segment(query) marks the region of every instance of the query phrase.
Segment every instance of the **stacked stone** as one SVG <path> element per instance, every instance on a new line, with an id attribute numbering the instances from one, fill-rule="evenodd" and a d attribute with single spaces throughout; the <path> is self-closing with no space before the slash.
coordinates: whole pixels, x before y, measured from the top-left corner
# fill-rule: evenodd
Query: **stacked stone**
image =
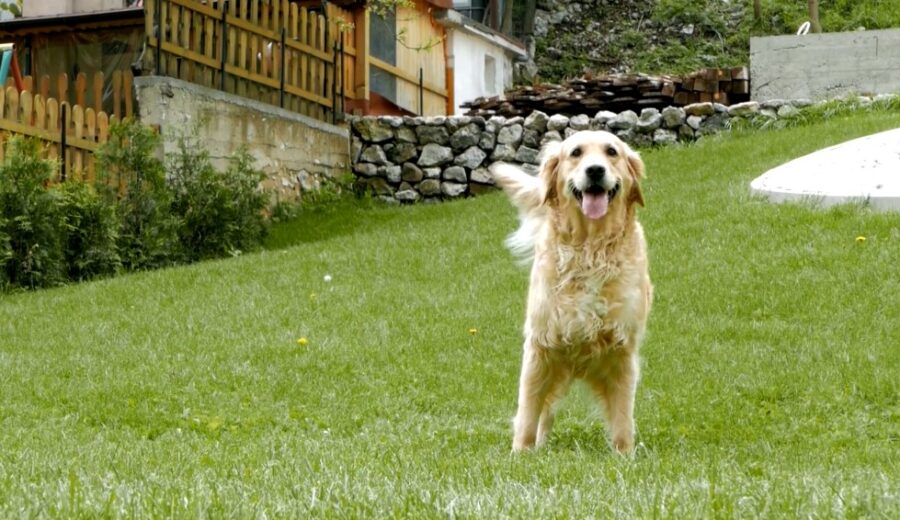
<path id="1" fill-rule="evenodd" d="M 509 119 L 494 117 L 488 120 L 478 117 L 459 116 L 447 117 L 405 117 L 387 116 L 355 118 L 351 120 L 353 171 L 357 178 L 357 188 L 371 192 L 382 199 L 401 202 L 432 201 L 478 194 L 493 189 L 494 181 L 486 166 L 496 161 L 515 162 L 536 171 L 538 150 L 545 129 L 539 125 L 540 115 L 529 118 L 530 129 L 522 117 Z"/>
<path id="2" fill-rule="evenodd" d="M 499 161 L 515 164 L 532 173 L 538 170 L 540 148 L 548 141 L 563 139 L 581 130 L 604 130 L 614 133 L 633 146 L 642 147 L 689 141 L 727 129 L 730 119 L 758 115 L 774 118 L 791 117 L 809 101 L 796 101 L 748 102 L 727 106 L 709 102 L 692 104 L 684 107 L 646 108 L 639 114 L 630 110 L 618 113 L 602 111 L 591 117 L 587 115 L 547 115 L 537 110 L 525 118 L 451 116 L 423 117 L 372 116 L 351 118 L 352 147 L 351 154 L 357 189 L 370 192 L 383 200 L 395 203 L 429 202 L 478 194 L 494 189 L 494 182 L 487 167 Z"/>

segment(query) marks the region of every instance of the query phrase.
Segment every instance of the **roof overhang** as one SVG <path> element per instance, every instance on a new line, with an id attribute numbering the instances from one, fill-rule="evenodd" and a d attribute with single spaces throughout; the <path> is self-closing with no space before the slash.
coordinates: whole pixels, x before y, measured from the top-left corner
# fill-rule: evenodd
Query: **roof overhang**
<path id="1" fill-rule="evenodd" d="M 0 32 L 9 33 L 19 31 L 34 31 L 39 32 L 43 29 L 51 28 L 55 31 L 65 27 L 73 27 L 87 24 L 109 22 L 143 23 L 144 13 L 144 7 L 132 7 L 128 8 L 88 12 L 44 16 L 22 17 L 0 22 Z"/>
<path id="2" fill-rule="evenodd" d="M 444 10 L 435 10 L 434 15 L 435 21 L 446 27 L 463 31 L 488 41 L 502 48 L 513 55 L 517 58 L 527 59 L 527 51 L 525 45 L 518 40 L 505 35 L 463 15 L 457 11 L 450 9 Z"/>

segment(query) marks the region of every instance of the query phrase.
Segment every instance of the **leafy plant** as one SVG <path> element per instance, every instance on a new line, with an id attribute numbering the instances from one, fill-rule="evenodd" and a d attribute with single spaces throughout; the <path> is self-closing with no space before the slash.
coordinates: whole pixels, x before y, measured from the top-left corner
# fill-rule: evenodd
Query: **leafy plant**
<path id="1" fill-rule="evenodd" d="M 151 129 L 132 119 L 127 119 L 110 127 L 110 140 L 97 151 L 98 189 L 108 201 L 115 201 L 120 225 L 117 242 L 122 264 L 126 269 L 135 270 L 159 267 L 176 263 L 181 255 L 177 233 L 179 222 L 171 213 L 172 193 L 166 186 L 165 171 L 162 161 L 156 157 L 160 137 Z"/>
<path id="2" fill-rule="evenodd" d="M 0 12 L 4 11 L 11 13 L 15 17 L 21 17 L 23 8 L 24 0 L 8 0 L 0 2 Z"/>
<path id="3" fill-rule="evenodd" d="M 58 188 L 62 196 L 60 212 L 65 226 L 65 260 L 67 276 L 70 280 L 85 280 L 112 274 L 122 265 L 117 248 L 118 230 L 119 224 L 114 205 L 99 195 L 92 185 L 82 182 L 66 182 Z"/>
<path id="4" fill-rule="evenodd" d="M 265 175 L 253 166 L 253 157 L 244 149 L 238 150 L 230 159 L 227 169 L 221 173 L 213 167 L 208 152 L 201 149 L 193 139 L 183 136 L 179 141 L 179 151 L 170 162 L 170 180 L 174 195 L 172 206 L 173 213 L 180 218 L 179 238 L 184 248 L 184 253 L 189 261 L 232 255 L 259 248 L 267 230 L 264 212 L 269 197 L 259 189 L 259 183 Z"/>
<path id="5" fill-rule="evenodd" d="M 0 224 L 4 225 L 0 231 L 0 249 L 7 242 L 6 253 L 0 252 L 0 261 L 5 257 L 4 266 L 6 282 L 12 285 L 32 288 L 57 285 L 65 281 L 63 253 L 64 228 L 59 211 L 60 205 L 59 194 L 45 187 L 55 171 L 55 165 L 52 161 L 41 159 L 39 142 L 15 136 L 8 142 L 5 160 L 0 165 Z"/>
<path id="6" fill-rule="evenodd" d="M 7 222 L 3 215 L 0 215 L 0 291 L 8 285 L 8 279 L 5 266 L 12 256 L 12 252 L 10 248 L 10 238 L 4 231 L 7 226 Z"/>

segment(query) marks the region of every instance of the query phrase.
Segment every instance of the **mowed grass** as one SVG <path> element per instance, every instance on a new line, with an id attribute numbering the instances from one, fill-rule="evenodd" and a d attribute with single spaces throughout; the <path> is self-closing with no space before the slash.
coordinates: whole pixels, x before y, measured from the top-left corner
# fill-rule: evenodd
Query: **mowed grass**
<path id="1" fill-rule="evenodd" d="M 647 152 L 646 208 L 639 213 L 649 239 L 656 298 L 643 354 L 643 374 L 636 405 L 639 446 L 633 458 L 618 457 L 609 450 L 601 416 L 586 391 L 576 387 L 564 404 L 547 448 L 518 456 L 510 455 L 510 418 L 514 414 L 527 274 L 502 247 L 503 238 L 516 226 L 515 212 L 501 193 L 443 205 L 391 208 L 351 204 L 312 211 L 274 230 L 267 252 L 34 293 L 0 295 L 0 517 L 436 517 L 595 518 L 898 517 L 900 513 L 900 274 L 900 214 L 878 214 L 858 205 L 825 211 L 802 205 L 774 206 L 748 195 L 749 180 L 783 161 L 850 138 L 900 126 L 900 114 L 876 113 L 848 117 L 813 126 L 712 139 L 693 146 Z"/>

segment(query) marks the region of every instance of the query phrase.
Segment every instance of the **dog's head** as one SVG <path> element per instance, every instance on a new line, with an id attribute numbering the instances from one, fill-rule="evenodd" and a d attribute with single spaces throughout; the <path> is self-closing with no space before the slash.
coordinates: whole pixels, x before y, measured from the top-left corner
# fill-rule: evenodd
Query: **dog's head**
<path id="1" fill-rule="evenodd" d="M 640 181 L 644 174 L 644 165 L 638 154 L 619 138 L 611 133 L 602 131 L 581 131 L 560 142 L 550 142 L 543 148 L 540 176 L 545 182 L 544 203 L 557 208 L 573 217 L 593 222 L 611 218 L 617 220 L 624 217 L 635 203 L 643 206 L 644 202 L 640 187 Z"/>

